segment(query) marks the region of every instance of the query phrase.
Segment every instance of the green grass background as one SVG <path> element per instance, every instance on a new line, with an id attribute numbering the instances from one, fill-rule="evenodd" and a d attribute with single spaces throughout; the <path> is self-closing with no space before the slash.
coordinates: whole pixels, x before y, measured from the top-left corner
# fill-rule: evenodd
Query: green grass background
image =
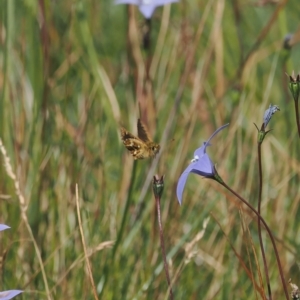
<path id="1" fill-rule="evenodd" d="M 242 260 L 260 287 L 259 270 L 264 278 L 262 287 L 266 291 L 255 218 L 231 195 L 215 182 L 192 174 L 187 181 L 182 206 L 178 204 L 175 191 L 178 178 L 193 157 L 194 151 L 219 127 L 229 121 L 230 126 L 215 137 L 208 151 L 223 179 L 256 207 L 258 194 L 257 133 L 254 123 L 261 127 L 263 114 L 271 102 L 281 108 L 268 125 L 272 130 L 263 142 L 263 196 L 262 213 L 276 237 L 285 277 L 299 284 L 300 166 L 300 143 L 297 133 L 293 101 L 288 89 L 288 74 L 300 69 L 299 23 L 300 5 L 297 1 L 279 1 L 275 4 L 257 5 L 264 1 L 209 0 L 182 0 L 177 4 L 158 8 L 153 16 L 151 31 L 151 49 L 144 50 L 141 43 L 144 21 L 137 8 L 124 5 L 114 6 L 112 1 L 0 0 L 0 136 L 6 149 L 27 205 L 26 215 L 41 254 L 50 292 L 46 293 L 45 284 L 32 240 L 21 216 L 21 207 L 13 182 L 5 172 L 3 155 L 0 159 L 0 222 L 12 226 L 11 230 L 1 233 L 0 253 L 4 261 L 1 266 L 1 290 L 18 288 L 25 290 L 19 299 L 94 299 L 84 257 L 76 210 L 75 185 L 79 187 L 82 223 L 94 280 L 100 299 L 168 299 L 168 294 L 159 241 L 157 219 L 151 181 L 154 174 L 165 175 L 165 187 L 161 203 L 165 240 L 175 299 L 262 299 L 241 263 Z M 135 162 L 121 142 L 119 129 L 121 125 L 136 134 L 136 119 L 142 117 L 155 141 L 161 143 L 161 157 Z M 284 295 L 271 243 L 263 231 L 274 299 L 283 299 Z M 295 33 L 293 48 L 284 51 L 282 44 L 286 33 Z M 121 229 L 123 233 L 113 256 L 113 243 Z M 147 68 L 150 72 L 151 84 L 145 80 Z M 122 227 L 126 202 L 128 214 Z M 140 116 L 139 103 L 146 107 Z M 194 240 L 193 246 L 188 251 L 186 245 Z M 204 220 L 209 220 L 204 230 Z"/>

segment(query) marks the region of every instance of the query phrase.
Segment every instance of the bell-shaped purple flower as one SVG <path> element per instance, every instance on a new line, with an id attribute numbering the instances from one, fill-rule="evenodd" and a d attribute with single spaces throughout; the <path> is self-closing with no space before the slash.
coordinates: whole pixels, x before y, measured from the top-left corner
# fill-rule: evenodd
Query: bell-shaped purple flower
<path id="1" fill-rule="evenodd" d="M 201 147 L 195 150 L 194 154 L 194 158 L 192 159 L 191 163 L 185 170 L 181 175 L 178 181 L 177 188 L 177 192 L 176 190 L 178 200 L 181 206 L 182 202 L 182 198 L 183 192 L 186 182 L 188 176 L 191 172 L 207 178 L 214 178 L 215 174 L 215 169 L 213 163 L 206 152 L 207 146 L 210 146 L 209 142 L 217 133 L 229 125 L 230 124 L 226 124 L 221 127 L 214 132 L 207 141 L 203 143 Z"/>
<path id="2" fill-rule="evenodd" d="M 156 7 L 165 5 L 166 4 L 174 2 L 178 2 L 178 0 L 116 0 L 115 3 L 116 4 L 130 4 L 138 6 L 140 11 L 144 16 L 146 19 L 150 19 L 152 16 L 156 8 Z"/>
<path id="3" fill-rule="evenodd" d="M 10 227 L 4 224 L 0 224 L 0 231 L 2 231 L 10 228 Z M 0 297 L 0 299 L 1 299 L 1 298 Z"/>
<path id="4" fill-rule="evenodd" d="M 13 298 L 23 292 L 24 291 L 18 290 L 6 290 L 8 291 L 4 291 L 0 292 L 0 299 L 3 300 L 8 300 Z"/>

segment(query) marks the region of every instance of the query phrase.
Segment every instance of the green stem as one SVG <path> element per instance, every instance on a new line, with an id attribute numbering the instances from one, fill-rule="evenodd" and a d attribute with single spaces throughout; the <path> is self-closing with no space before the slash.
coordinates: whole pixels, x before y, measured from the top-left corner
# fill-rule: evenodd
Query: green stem
<path id="1" fill-rule="evenodd" d="M 127 220 L 128 213 L 131 201 L 134 183 L 135 183 L 137 161 L 134 161 L 133 169 L 132 172 L 132 176 L 130 185 L 128 195 L 125 206 L 124 211 L 122 218 L 120 230 L 119 230 L 116 241 L 113 248 L 112 255 L 112 259 L 114 259 L 115 255 L 123 236 L 125 225 L 125 224 Z"/>
<path id="2" fill-rule="evenodd" d="M 263 260 L 265 273 L 266 277 L 268 290 L 269 298 L 271 300 L 272 300 L 272 297 L 271 288 L 269 275 L 268 268 L 266 260 L 265 252 L 262 238 L 261 227 L 261 222 L 259 218 L 258 219 L 258 231 L 260 246 Z M 263 184 L 262 177 L 262 172 L 261 153 L 261 144 L 259 141 L 258 146 L 258 157 L 259 177 L 259 187 L 258 206 L 258 214 L 261 215 L 261 211 L 262 191 Z"/>
<path id="3" fill-rule="evenodd" d="M 135 160 L 134 163 L 132 171 L 132 175 L 130 185 L 126 202 L 122 218 L 120 230 L 119 231 L 112 252 L 111 259 L 110 263 L 107 262 L 104 268 L 104 280 L 103 287 L 101 292 L 102 294 L 104 290 L 108 280 L 109 274 L 114 265 L 114 259 L 118 248 L 122 239 L 126 222 L 131 201 L 136 175 L 137 162 Z"/>
<path id="4" fill-rule="evenodd" d="M 296 119 L 297 127 L 299 137 L 300 139 L 300 129 L 299 114 L 298 101 L 294 101 L 296 115 Z"/>
<path id="5" fill-rule="evenodd" d="M 161 247 L 164 263 L 164 267 L 168 284 L 169 288 L 170 299 L 173 300 L 174 298 L 171 283 L 169 274 L 167 261 L 166 256 L 164 241 L 163 229 L 162 225 L 161 216 L 160 202 L 160 198 L 159 196 L 155 196 L 157 210 L 159 229 L 160 237 L 160 241 Z"/>

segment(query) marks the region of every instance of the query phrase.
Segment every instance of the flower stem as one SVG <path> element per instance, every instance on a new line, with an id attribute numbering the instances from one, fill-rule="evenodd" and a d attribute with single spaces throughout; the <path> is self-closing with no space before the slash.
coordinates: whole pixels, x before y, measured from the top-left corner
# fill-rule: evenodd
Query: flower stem
<path id="1" fill-rule="evenodd" d="M 161 247 L 164 263 L 164 267 L 167 280 L 169 288 L 170 299 L 172 300 L 174 299 L 173 294 L 170 278 L 169 274 L 168 267 L 165 250 L 164 239 L 162 223 L 161 218 L 160 200 L 160 196 L 156 195 L 158 196 L 155 196 L 157 211 L 158 220 L 160 237 L 160 241 Z"/>
<path id="2" fill-rule="evenodd" d="M 295 106 L 296 118 L 297 128 L 299 137 L 300 139 L 300 125 L 299 116 L 299 112 L 298 101 L 294 101 Z"/>
<path id="3" fill-rule="evenodd" d="M 145 21 L 143 31 L 143 46 L 144 50 L 149 51 L 150 51 L 151 47 L 151 19 L 145 19 Z"/>
<path id="4" fill-rule="evenodd" d="M 269 235 L 272 243 L 275 254 L 279 272 L 282 283 L 284 290 L 285 295 L 287 300 L 289 300 L 289 295 L 286 284 L 284 278 L 283 271 L 278 252 L 274 238 L 272 233 L 270 229 L 263 218 L 260 215 L 255 208 L 251 205 L 242 197 L 233 190 L 224 182 L 220 182 L 221 186 L 222 185 L 238 198 L 247 206 L 252 210 L 263 224 Z"/>
<path id="5" fill-rule="evenodd" d="M 267 284 L 268 289 L 269 299 L 272 300 L 272 297 L 271 288 L 269 275 L 268 268 L 266 260 L 265 252 L 262 238 L 261 229 L 261 221 L 259 217 L 257 221 L 258 223 L 258 232 L 260 245 L 264 266 Z M 261 210 L 262 192 L 262 188 L 263 184 L 262 179 L 262 172 L 261 153 L 261 144 L 263 144 L 259 142 L 258 145 L 258 157 L 259 177 L 259 189 L 258 204 L 258 208 L 257 210 L 259 215 L 261 215 Z"/>

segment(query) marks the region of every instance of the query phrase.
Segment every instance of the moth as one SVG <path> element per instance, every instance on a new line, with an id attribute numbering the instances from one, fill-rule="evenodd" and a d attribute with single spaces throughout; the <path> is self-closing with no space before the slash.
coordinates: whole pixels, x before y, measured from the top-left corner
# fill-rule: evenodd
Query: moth
<path id="1" fill-rule="evenodd" d="M 126 130 L 125 128 L 121 127 L 121 138 L 125 146 L 130 152 L 136 161 L 136 159 L 142 159 L 146 158 L 153 157 L 158 153 L 160 149 L 160 145 L 152 141 L 149 137 L 149 136 L 148 132 L 143 124 L 140 119 L 138 119 L 137 124 L 138 133 L 138 137 L 135 136 Z"/>

